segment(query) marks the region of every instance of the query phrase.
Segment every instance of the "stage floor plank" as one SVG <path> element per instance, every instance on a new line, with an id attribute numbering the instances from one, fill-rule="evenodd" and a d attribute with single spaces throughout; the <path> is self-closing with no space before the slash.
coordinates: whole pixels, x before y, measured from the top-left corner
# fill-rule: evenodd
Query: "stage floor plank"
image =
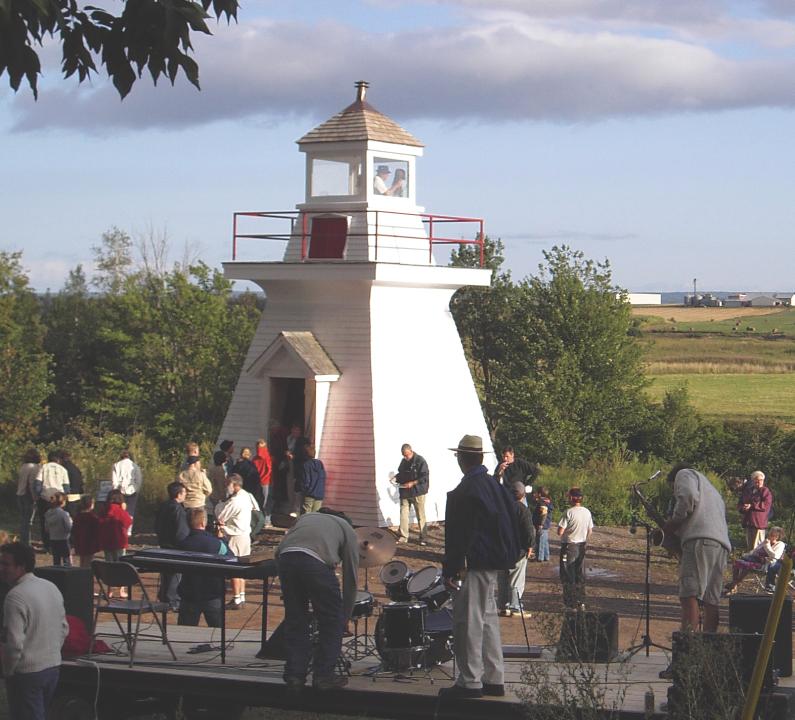
<path id="1" fill-rule="evenodd" d="M 89 664 L 78 660 L 64 662 L 73 677 L 82 671 L 108 678 L 113 677 L 130 687 L 138 682 L 150 687 L 154 679 L 163 686 L 182 687 L 186 693 L 200 687 L 228 688 L 241 697 L 257 700 L 252 705 L 279 706 L 285 687 L 282 680 L 283 662 L 276 660 L 259 660 L 255 656 L 260 647 L 259 631 L 245 630 L 228 630 L 226 665 L 220 663 L 220 632 L 209 628 L 169 625 L 168 632 L 178 659 L 173 661 L 164 645 L 157 639 L 139 640 L 134 667 L 129 669 L 126 649 L 120 638 L 102 637 L 107 642 L 124 651 L 117 655 L 92 655 Z M 375 655 L 352 661 L 350 682 L 345 690 L 321 694 L 325 697 L 353 699 L 356 694 L 383 695 L 383 717 L 398 717 L 389 700 L 390 694 L 412 695 L 415 703 L 426 703 L 430 708 L 437 703 L 438 690 L 451 684 L 454 670 L 452 660 L 427 672 L 420 670 L 396 676 L 391 673 L 374 679 L 366 674 L 378 667 L 379 657 Z M 654 691 L 658 713 L 660 703 L 665 701 L 669 683 L 658 678 L 659 671 L 667 666 L 668 656 L 661 652 L 652 652 L 648 658 L 641 652 L 625 662 L 594 665 L 595 673 L 605 690 L 605 706 L 611 706 L 622 689 L 626 692 L 620 707 L 626 717 L 642 716 L 645 693 L 650 686 Z M 494 703 L 518 708 L 523 686 L 522 671 L 526 663 L 543 663 L 551 683 L 567 672 L 567 665 L 554 662 L 554 651 L 545 650 L 540 659 L 505 659 L 506 697 L 466 702 L 468 715 L 478 716 L 477 704 Z M 189 650 L 206 642 L 217 650 L 193 655 Z M 780 686 L 795 687 L 793 678 L 781 678 Z M 101 627 L 104 633 L 116 630 L 112 623 L 104 623 Z M 319 696 L 316 692 L 306 691 L 307 696 Z M 341 702 L 331 703 L 339 711 Z"/>

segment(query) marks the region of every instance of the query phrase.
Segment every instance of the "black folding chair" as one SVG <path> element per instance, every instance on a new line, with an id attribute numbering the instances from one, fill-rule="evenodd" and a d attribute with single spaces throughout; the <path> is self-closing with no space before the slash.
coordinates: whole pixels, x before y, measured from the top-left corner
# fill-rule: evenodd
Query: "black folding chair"
<path id="1" fill-rule="evenodd" d="M 158 638 L 167 646 L 173 660 L 177 659 L 173 649 L 167 637 L 167 614 L 169 607 L 168 603 L 151 600 L 135 567 L 125 562 L 110 562 L 94 559 L 91 564 L 93 572 L 99 586 L 99 596 L 96 604 L 91 643 L 89 649 L 89 655 L 93 653 L 95 640 L 100 635 L 113 635 L 109 633 L 99 633 L 97 629 L 98 619 L 101 613 L 111 613 L 126 644 L 130 655 L 129 667 L 133 666 L 136 647 L 138 638 Z M 160 636 L 140 634 L 141 616 L 150 612 L 160 630 Z M 124 599 L 110 597 L 110 588 L 127 586 L 129 598 Z M 119 620 L 119 615 L 127 617 L 127 628 L 126 632 Z M 134 589 L 140 590 L 140 599 L 133 599 Z M 131 617 L 136 615 L 136 623 L 134 633 L 132 629 Z"/>

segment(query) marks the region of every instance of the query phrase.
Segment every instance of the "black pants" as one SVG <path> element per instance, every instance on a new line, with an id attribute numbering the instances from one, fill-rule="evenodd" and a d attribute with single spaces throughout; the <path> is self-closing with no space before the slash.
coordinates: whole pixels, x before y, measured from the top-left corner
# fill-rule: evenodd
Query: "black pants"
<path id="1" fill-rule="evenodd" d="M 50 545 L 53 558 L 53 565 L 58 566 L 62 565 L 69 567 L 71 566 L 70 548 L 69 539 L 61 540 L 50 539 Z"/>
<path id="2" fill-rule="evenodd" d="M 583 565 L 586 553 L 587 545 L 583 543 L 562 543 L 560 553 L 560 577 L 563 589 L 563 600 L 566 607 L 576 608 L 585 601 L 585 581 L 583 569 Z"/>
<path id="3" fill-rule="evenodd" d="M 187 600 L 183 597 L 180 603 L 178 617 L 178 624 L 194 626 L 198 625 L 201 616 L 203 613 L 208 627 L 221 627 L 223 598 L 217 598 L 202 600 Z"/>
<path id="4" fill-rule="evenodd" d="M 284 629 L 286 652 L 285 676 L 304 678 L 307 673 L 312 647 L 310 636 L 310 622 L 309 605 L 311 601 L 313 614 L 318 626 L 318 638 L 313 665 L 313 675 L 315 680 L 332 676 L 341 650 L 344 622 L 339 584 L 333 569 L 309 555 L 301 552 L 290 552 L 279 555 L 279 573 L 284 601 L 285 618 Z"/>

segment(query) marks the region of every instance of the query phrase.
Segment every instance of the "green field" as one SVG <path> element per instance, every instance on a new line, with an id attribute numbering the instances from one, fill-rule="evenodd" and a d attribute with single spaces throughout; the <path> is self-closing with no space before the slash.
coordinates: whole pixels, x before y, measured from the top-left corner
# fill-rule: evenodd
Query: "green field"
<path id="1" fill-rule="evenodd" d="M 743 373 L 739 374 L 671 374 L 652 376 L 652 383 L 647 392 L 655 399 L 661 399 L 665 391 L 686 384 L 690 401 L 697 410 L 705 416 L 733 419 L 748 419 L 761 418 L 771 420 L 780 420 L 789 425 L 795 425 L 795 378 L 788 374 Z"/>
<path id="2" fill-rule="evenodd" d="M 705 416 L 735 419 L 778 419 L 789 425 L 795 424 L 795 309 L 782 310 L 770 314 L 738 317 L 730 308 L 665 308 L 658 309 L 644 308 L 641 325 L 647 375 L 653 381 L 647 392 L 655 399 L 661 399 L 666 390 L 687 384 L 690 401 Z"/>

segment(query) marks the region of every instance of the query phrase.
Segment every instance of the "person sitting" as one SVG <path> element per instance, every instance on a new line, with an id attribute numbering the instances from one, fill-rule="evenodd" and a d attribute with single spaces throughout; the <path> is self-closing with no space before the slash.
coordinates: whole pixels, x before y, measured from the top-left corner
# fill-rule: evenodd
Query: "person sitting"
<path id="1" fill-rule="evenodd" d="M 744 555 L 739 559 L 735 560 L 733 564 L 732 581 L 725 586 L 724 593 L 728 595 L 735 593 L 739 584 L 750 571 L 767 569 L 773 563 L 779 561 L 782 557 L 786 546 L 783 540 L 784 535 L 781 527 L 771 527 L 766 539 L 759 543 L 753 551 Z"/>
<path id="2" fill-rule="evenodd" d="M 197 573 L 187 573 L 183 574 L 178 586 L 180 600 L 178 618 L 178 624 L 196 626 L 203 614 L 208 627 L 221 627 L 222 615 L 222 604 L 224 599 L 225 585 L 224 579 Z M 182 550 L 214 554 L 222 556 L 233 555 L 226 543 L 206 531 L 207 515 L 204 508 L 191 508 L 188 513 L 188 522 L 190 529 L 188 536 L 177 542 L 177 547 Z"/>

